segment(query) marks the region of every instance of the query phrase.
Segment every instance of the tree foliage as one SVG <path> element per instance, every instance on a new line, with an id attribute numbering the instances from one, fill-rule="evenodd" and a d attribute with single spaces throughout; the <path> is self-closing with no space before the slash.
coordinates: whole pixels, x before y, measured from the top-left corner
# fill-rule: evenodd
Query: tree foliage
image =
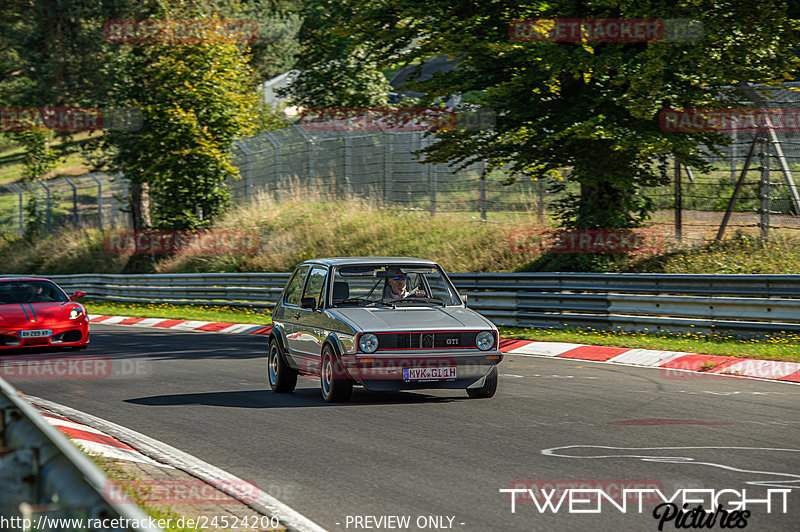
<path id="1" fill-rule="evenodd" d="M 497 126 L 491 131 L 450 131 L 437 134 L 438 142 L 426 151 L 430 161 L 467 163 L 481 159 L 488 160 L 488 169 L 503 168 L 518 178 L 538 178 L 571 169 L 570 179 L 580 184 L 580 193 L 567 195 L 557 216 L 565 228 L 631 228 L 642 224 L 654 207 L 640 188 L 665 182 L 664 164 L 673 154 L 684 163 L 700 169 L 708 168 L 699 146 L 725 143 L 724 137 L 716 133 L 671 133 L 659 129 L 658 114 L 661 109 L 723 106 L 718 97 L 723 91 L 731 104 L 742 98 L 735 88 L 744 82 L 772 82 L 798 67 L 792 50 L 797 38 L 782 0 L 766 0 L 757 4 L 712 0 L 556 0 L 531 2 L 458 0 L 397 0 L 345 0 L 346 8 L 353 15 L 343 28 L 332 28 L 327 33 L 345 40 L 349 50 L 364 49 L 382 65 L 397 63 L 399 57 L 408 62 L 419 62 L 431 56 L 448 55 L 457 60 L 460 67 L 407 87 L 425 93 L 423 104 L 456 93 L 472 95 L 472 103 L 496 110 Z M 705 31 L 700 42 L 521 42 L 510 39 L 508 29 L 511 20 L 533 18 L 620 18 L 699 19 Z"/>

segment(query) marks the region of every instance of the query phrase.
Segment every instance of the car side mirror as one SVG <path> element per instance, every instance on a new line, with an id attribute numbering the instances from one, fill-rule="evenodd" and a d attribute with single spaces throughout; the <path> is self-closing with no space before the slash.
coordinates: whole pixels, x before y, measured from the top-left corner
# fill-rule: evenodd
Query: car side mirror
<path id="1" fill-rule="evenodd" d="M 461 299 L 464 305 L 466 306 L 468 303 L 468 296 L 466 295 L 461 295 Z"/>
<path id="2" fill-rule="evenodd" d="M 82 291 L 76 291 L 73 295 L 69 297 L 70 301 L 73 301 L 82 297 L 86 296 L 86 292 Z"/>
<path id="3" fill-rule="evenodd" d="M 303 309 L 307 309 L 314 310 L 316 306 L 316 302 L 315 298 L 311 297 L 302 297 L 300 303 L 300 307 Z"/>

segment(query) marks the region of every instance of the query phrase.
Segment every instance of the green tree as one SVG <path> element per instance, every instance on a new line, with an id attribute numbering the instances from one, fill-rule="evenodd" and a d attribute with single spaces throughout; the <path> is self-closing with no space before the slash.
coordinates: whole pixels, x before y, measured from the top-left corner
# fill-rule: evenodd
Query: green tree
<path id="1" fill-rule="evenodd" d="M 516 177 L 537 178 L 569 168 L 581 191 L 566 196 L 558 216 L 564 228 L 625 229 L 639 226 L 653 210 L 653 202 L 640 189 L 667 181 L 663 166 L 674 153 L 680 161 L 700 169 L 708 168 L 698 146 L 723 144 L 726 138 L 716 133 L 671 133 L 660 130 L 658 116 L 660 109 L 722 106 L 719 95 L 726 92 L 729 105 L 743 99 L 735 88 L 743 82 L 771 82 L 798 68 L 792 47 L 797 45 L 795 22 L 790 21 L 784 0 L 767 0 L 755 4 L 709 0 L 651 0 L 636 2 L 621 0 L 540 0 L 531 2 L 458 0 L 400 0 L 389 3 L 377 0 L 345 0 L 352 19 L 327 33 L 344 38 L 350 50 L 366 47 L 383 66 L 398 62 L 398 58 L 416 62 L 443 54 L 455 57 L 460 67 L 408 87 L 425 93 L 424 104 L 454 93 L 473 95 L 470 102 L 496 110 L 497 126 L 491 131 L 453 131 L 437 133 L 438 141 L 427 152 L 430 161 L 467 163 L 484 158 L 488 169 L 503 168 Z M 700 42 L 522 42 L 510 39 L 508 30 L 511 20 L 533 18 L 622 18 L 699 19 L 704 27 Z"/>
<path id="2" fill-rule="evenodd" d="M 356 15 L 357 3 L 334 0 L 307 0 L 302 12 L 303 20 L 299 35 L 300 49 L 295 68 L 299 70 L 299 74 L 284 93 L 292 98 L 293 103 L 306 107 L 372 107 L 385 105 L 391 88 L 382 72 L 369 47 L 361 45 L 354 36 L 345 34 L 342 30 Z"/>
<path id="3" fill-rule="evenodd" d="M 255 127 L 257 101 L 252 92 L 252 72 L 239 44 L 209 37 L 197 43 L 152 43 L 124 56 L 126 77 L 118 80 L 116 102 L 141 110 L 144 116 L 140 130 L 108 132 L 106 142 L 114 148 L 113 167 L 122 171 L 133 187 L 132 206 L 138 228 L 146 227 L 148 192 L 152 199 L 152 218 L 154 227 L 190 230 L 207 226 L 214 217 L 226 208 L 230 196 L 224 181 L 238 176 L 238 170 L 231 164 L 230 145 L 234 139 L 251 133 Z"/>

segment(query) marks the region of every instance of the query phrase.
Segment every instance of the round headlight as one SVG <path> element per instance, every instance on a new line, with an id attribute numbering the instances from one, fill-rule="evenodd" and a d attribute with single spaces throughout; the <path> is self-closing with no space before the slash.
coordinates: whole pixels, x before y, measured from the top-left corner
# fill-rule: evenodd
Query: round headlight
<path id="1" fill-rule="evenodd" d="M 83 310 L 78 307 L 74 307 L 70 310 L 69 319 L 77 319 L 83 315 Z"/>
<path id="2" fill-rule="evenodd" d="M 376 351 L 378 347 L 378 339 L 376 335 L 371 333 L 367 333 L 360 336 L 358 344 L 361 351 L 367 353 L 372 353 Z"/>
<path id="3" fill-rule="evenodd" d="M 495 342 L 495 334 L 491 331 L 485 331 L 478 333 L 476 339 L 476 344 L 479 349 L 484 351 L 489 350 L 494 346 Z"/>

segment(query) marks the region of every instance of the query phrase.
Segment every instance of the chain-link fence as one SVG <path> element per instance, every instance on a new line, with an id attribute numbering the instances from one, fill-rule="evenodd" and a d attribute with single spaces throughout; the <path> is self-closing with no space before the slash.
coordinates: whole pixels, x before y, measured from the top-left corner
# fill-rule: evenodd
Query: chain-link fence
<path id="1" fill-rule="evenodd" d="M 519 181 L 504 186 L 507 177 L 498 172 L 486 179 L 480 179 L 485 165 L 477 162 L 462 169 L 444 163 L 422 164 L 416 152 L 430 145 L 435 140 L 422 132 L 310 131 L 296 125 L 281 130 L 262 133 L 234 142 L 234 162 L 241 171 L 242 180 L 230 183 L 234 199 L 243 200 L 254 198 L 257 190 L 272 192 L 280 200 L 281 193 L 297 187 L 340 195 L 346 193 L 378 198 L 383 204 L 428 211 L 433 214 L 439 211 L 467 211 L 485 217 L 487 212 L 517 212 L 535 210 L 547 203 L 545 182 Z"/>
<path id="2" fill-rule="evenodd" d="M 80 177 L 64 178 L 0 185 L 0 230 L 13 231 L 23 234 L 35 234 L 50 233 L 62 227 L 87 228 L 130 228 L 130 222 L 126 207 L 127 203 L 126 180 L 103 173 L 91 173 Z"/>
<path id="3" fill-rule="evenodd" d="M 522 221 L 546 226 L 556 210 L 557 195 L 549 192 L 550 180 L 518 180 L 510 182 L 505 173 L 495 170 L 482 179 L 484 165 L 479 162 L 461 169 L 445 164 L 422 164 L 418 152 L 436 139 L 419 131 L 314 131 L 296 125 L 279 130 L 266 132 L 234 142 L 232 152 L 234 164 L 240 169 L 241 179 L 227 183 L 236 203 L 257 199 L 259 193 L 268 193 L 280 200 L 292 190 L 317 191 L 338 197 L 351 194 L 372 198 L 386 205 L 428 212 L 464 212 L 489 221 Z M 641 191 L 655 202 L 656 210 L 648 224 L 666 236 L 675 235 L 687 243 L 706 242 L 721 235 L 720 226 L 725 226 L 725 236 L 740 231 L 768 237 L 773 230 L 800 231 L 800 197 L 797 186 L 800 174 L 800 126 L 769 131 L 730 131 L 733 142 L 716 154 L 708 150 L 708 159 L 715 168 L 705 175 L 685 166 L 669 165 L 670 184 Z M 124 180 L 98 173 L 80 177 L 0 186 L 0 229 L 24 232 L 28 227 L 51 231 L 60 226 L 130 228 L 130 217 L 125 208 L 126 189 Z M 777 89 L 760 89 L 751 102 L 739 106 L 795 110 L 800 107 L 800 82 Z M 566 168 L 567 190 L 577 193 L 579 185 L 571 182 Z"/>

